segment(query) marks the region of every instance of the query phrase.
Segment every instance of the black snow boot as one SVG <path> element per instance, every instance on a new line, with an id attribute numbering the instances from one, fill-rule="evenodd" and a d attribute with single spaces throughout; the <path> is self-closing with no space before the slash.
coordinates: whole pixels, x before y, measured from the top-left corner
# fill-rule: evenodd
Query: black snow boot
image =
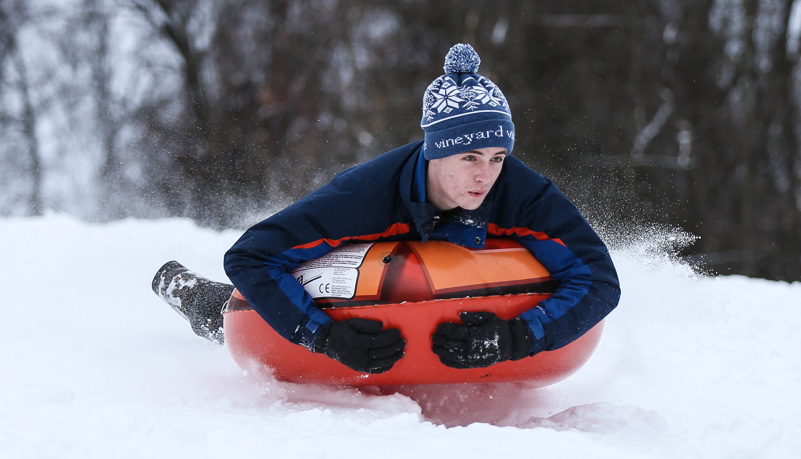
<path id="1" fill-rule="evenodd" d="M 190 323 L 192 329 L 199 336 L 220 344 L 224 343 L 223 328 L 223 318 L 222 311 L 234 288 L 233 285 L 216 282 L 202 277 L 191 271 L 176 261 L 170 261 L 163 265 L 157 272 L 152 281 L 152 290 Z"/>

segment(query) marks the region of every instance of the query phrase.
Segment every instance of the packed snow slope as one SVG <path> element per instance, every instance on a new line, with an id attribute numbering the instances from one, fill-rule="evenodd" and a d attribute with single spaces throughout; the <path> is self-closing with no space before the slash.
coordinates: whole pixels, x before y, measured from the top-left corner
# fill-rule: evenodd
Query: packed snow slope
<path id="1" fill-rule="evenodd" d="M 226 349 L 196 337 L 182 319 L 150 291 L 151 275 L 167 260 L 176 259 L 213 279 L 225 280 L 220 257 L 240 234 L 202 229 L 185 220 L 128 220 L 107 224 L 86 224 L 60 214 L 40 218 L 0 220 L 0 290 L 4 298 L 0 343 L 0 457 L 7 458 L 342 458 L 616 458 L 801 458 L 801 285 L 737 277 L 703 277 L 666 255 L 670 234 L 655 232 L 634 235 L 612 249 L 624 289 L 621 304 L 607 319 L 604 336 L 592 359 L 575 375 L 546 389 L 531 389 L 522 384 L 405 387 L 389 395 L 378 391 L 287 384 L 237 368 Z"/>

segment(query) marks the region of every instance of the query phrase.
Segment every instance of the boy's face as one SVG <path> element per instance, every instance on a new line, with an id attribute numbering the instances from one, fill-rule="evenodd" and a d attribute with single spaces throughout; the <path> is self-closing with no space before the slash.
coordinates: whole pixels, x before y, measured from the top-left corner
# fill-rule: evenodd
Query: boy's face
<path id="1" fill-rule="evenodd" d="M 437 209 L 441 211 L 449 210 L 459 207 L 468 210 L 474 210 L 481 205 L 500 174 L 507 153 L 506 149 L 497 147 L 487 147 L 473 150 L 429 161 L 426 183 L 427 200 Z"/>

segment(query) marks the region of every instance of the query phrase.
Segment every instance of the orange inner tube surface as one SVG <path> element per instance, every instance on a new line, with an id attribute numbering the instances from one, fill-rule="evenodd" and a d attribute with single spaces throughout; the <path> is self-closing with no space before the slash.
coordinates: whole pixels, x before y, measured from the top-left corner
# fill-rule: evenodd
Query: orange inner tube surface
<path id="1" fill-rule="evenodd" d="M 546 386 L 562 380 L 575 372 L 588 360 L 600 340 L 604 323 L 599 324 L 567 346 L 516 361 L 502 362 L 486 368 L 455 369 L 442 365 L 431 349 L 431 336 L 439 323 L 448 321 L 459 322 L 460 311 L 492 311 L 500 317 L 510 319 L 535 306 L 553 291 L 554 285 L 548 272 L 528 251 L 515 241 L 507 239 L 489 239 L 483 250 L 472 250 L 445 242 L 433 241 L 425 243 L 414 241 L 346 245 L 317 260 L 302 265 L 293 273 L 323 310 L 335 320 L 358 317 L 383 321 L 385 328 L 398 327 L 407 342 L 406 355 L 387 372 L 379 374 L 359 373 L 326 356 L 314 353 L 281 337 L 250 307 L 238 291 L 234 291 L 224 315 L 224 331 L 228 347 L 238 365 L 244 369 L 252 369 L 254 364 L 268 367 L 277 379 L 286 381 L 358 386 L 380 386 L 443 383 L 525 381 L 535 386 Z"/>

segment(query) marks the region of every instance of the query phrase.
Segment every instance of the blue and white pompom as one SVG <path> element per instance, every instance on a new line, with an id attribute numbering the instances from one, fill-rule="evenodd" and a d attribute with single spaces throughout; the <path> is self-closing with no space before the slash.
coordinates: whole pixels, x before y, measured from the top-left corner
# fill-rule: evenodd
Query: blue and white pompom
<path id="1" fill-rule="evenodd" d="M 460 44 L 453 45 L 446 56 L 444 63 L 444 69 L 446 74 L 453 73 L 475 73 L 478 71 L 481 61 L 479 56 L 475 50 L 468 44 Z"/>

